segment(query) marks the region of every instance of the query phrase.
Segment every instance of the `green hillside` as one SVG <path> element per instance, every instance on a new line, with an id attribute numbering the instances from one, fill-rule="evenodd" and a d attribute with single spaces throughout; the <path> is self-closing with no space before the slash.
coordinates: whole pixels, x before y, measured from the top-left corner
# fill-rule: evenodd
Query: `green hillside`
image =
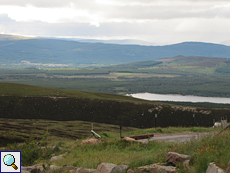
<path id="1" fill-rule="evenodd" d="M 130 97 L 123 96 L 119 95 L 102 93 L 91 92 L 74 90 L 64 90 L 52 88 L 35 86 L 29 85 L 18 84 L 8 83 L 0 83 L 0 88 L 1 88 L 0 92 L 0 96 L 5 96 L 26 97 L 51 97 L 56 98 L 54 97 L 61 98 L 66 98 L 71 97 L 75 98 L 92 99 L 109 100 L 114 101 L 123 101 L 143 103 L 153 103 L 149 101 L 146 101 Z"/>

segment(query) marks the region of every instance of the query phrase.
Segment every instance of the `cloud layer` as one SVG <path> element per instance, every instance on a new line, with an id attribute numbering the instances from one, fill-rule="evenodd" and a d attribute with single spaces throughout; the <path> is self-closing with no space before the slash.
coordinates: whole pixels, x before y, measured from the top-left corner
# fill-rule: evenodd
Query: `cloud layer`
<path id="1" fill-rule="evenodd" d="M 16 34 L 23 35 L 69 37 L 94 38 L 103 39 L 137 39 L 149 41 L 158 44 L 169 44 L 184 41 L 196 41 L 213 42 L 217 43 L 229 40 L 230 30 L 228 32 L 230 15 L 230 5 L 229 1 L 221 0 L 217 1 L 213 0 L 125 0 L 73 0 L 32 0 L 0 0 L 0 33 Z"/>

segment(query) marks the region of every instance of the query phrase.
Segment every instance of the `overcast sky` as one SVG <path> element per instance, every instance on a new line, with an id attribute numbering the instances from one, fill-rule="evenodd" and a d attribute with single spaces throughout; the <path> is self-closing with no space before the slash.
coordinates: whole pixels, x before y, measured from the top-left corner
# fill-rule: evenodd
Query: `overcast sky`
<path id="1" fill-rule="evenodd" d="M 230 0 L 0 0 L 0 34 L 9 34 L 31 36 L 68 37 L 81 38 L 104 39 L 133 39 L 142 40 L 154 43 L 156 45 L 161 45 L 177 43 L 187 41 L 197 41 L 217 43 L 224 43 L 230 45 Z"/>

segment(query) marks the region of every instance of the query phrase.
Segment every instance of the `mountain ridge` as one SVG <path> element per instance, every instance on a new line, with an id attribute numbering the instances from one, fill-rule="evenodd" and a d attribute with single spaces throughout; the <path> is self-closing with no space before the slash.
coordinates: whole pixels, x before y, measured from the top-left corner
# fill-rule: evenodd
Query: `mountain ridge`
<path id="1" fill-rule="evenodd" d="M 135 62 L 140 61 L 147 61 L 173 57 L 178 55 L 189 56 L 198 56 L 215 57 L 230 58 L 230 46 L 227 46 L 213 43 L 193 42 L 184 42 L 171 45 L 161 46 L 126 45 L 99 43 L 86 43 L 75 41 L 70 41 L 54 39 L 37 38 L 23 39 L 15 39 L 11 38 L 7 39 L 7 35 L 0 35 L 0 68 L 3 67 L 11 67 L 16 66 L 20 67 L 24 66 L 42 66 L 54 64 L 67 67 L 96 66 L 100 66 Z"/>

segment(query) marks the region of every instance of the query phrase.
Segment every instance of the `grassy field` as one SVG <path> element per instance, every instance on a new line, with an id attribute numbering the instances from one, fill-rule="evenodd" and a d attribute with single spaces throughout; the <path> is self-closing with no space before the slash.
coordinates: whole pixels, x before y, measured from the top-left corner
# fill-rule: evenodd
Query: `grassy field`
<path id="1" fill-rule="evenodd" d="M 103 143 L 93 144 L 81 144 L 82 139 L 90 138 L 91 122 L 71 121 L 66 121 L 62 122 L 58 121 L 40 120 L 33 120 L 1 119 L 1 137 L 13 137 L 14 140 L 17 136 L 23 136 L 27 139 L 25 143 L 19 143 L 9 144 L 2 150 L 11 151 L 16 151 L 20 150 L 22 153 L 22 165 L 30 165 L 39 163 L 44 165 L 49 164 L 54 164 L 59 166 L 63 166 L 67 165 L 71 166 L 92 168 L 96 169 L 99 164 L 103 162 L 109 163 L 113 163 L 118 165 L 123 164 L 128 164 L 131 169 L 138 167 L 155 163 L 166 165 L 166 156 L 167 152 L 172 151 L 183 154 L 187 154 L 192 156 L 190 163 L 191 168 L 189 171 L 184 169 L 182 165 L 177 166 L 180 170 L 177 172 L 190 172 L 196 173 L 205 172 L 209 163 L 210 162 L 214 162 L 220 167 L 225 169 L 230 159 L 230 150 L 229 146 L 230 142 L 230 133 L 228 130 L 214 137 L 210 136 L 184 143 L 164 142 L 150 142 L 147 144 L 143 144 L 134 142 L 130 142 L 120 139 L 119 127 L 117 126 L 99 123 L 94 123 L 93 128 L 102 138 Z M 220 131 L 221 129 L 195 127 L 185 128 L 179 127 L 140 129 L 127 127 L 123 127 L 122 136 L 137 134 L 154 133 L 154 134 L 177 133 L 194 133 L 203 132 Z M 68 152 L 63 158 L 52 163 L 48 161 L 52 154 L 59 155 Z M 40 146 L 57 146 L 52 150 L 41 150 Z M 63 150 L 60 150 L 56 147 L 63 147 Z"/>
<path id="2" fill-rule="evenodd" d="M 128 142 L 123 140 L 115 140 L 107 142 L 94 145 L 86 145 L 76 144 L 76 149 L 72 150 L 64 159 L 56 161 L 55 163 L 61 166 L 69 164 L 79 167 L 82 166 L 96 169 L 97 165 L 103 162 L 109 163 L 113 163 L 118 165 L 123 164 L 128 164 L 130 168 L 134 168 L 151 164 L 156 163 L 166 165 L 166 156 L 168 152 L 172 151 L 193 156 L 192 157 L 190 162 L 191 170 L 184 170 L 182 165 L 177 166 L 180 170 L 177 172 L 195 172 L 197 173 L 206 172 L 207 167 L 210 162 L 215 162 L 220 168 L 226 169 L 230 158 L 229 151 L 230 151 L 228 146 L 230 141 L 229 136 L 229 131 L 220 135 L 212 137 L 210 136 L 204 138 L 200 140 L 193 140 L 190 142 L 184 143 L 162 142 L 150 142 L 146 145 Z"/>

